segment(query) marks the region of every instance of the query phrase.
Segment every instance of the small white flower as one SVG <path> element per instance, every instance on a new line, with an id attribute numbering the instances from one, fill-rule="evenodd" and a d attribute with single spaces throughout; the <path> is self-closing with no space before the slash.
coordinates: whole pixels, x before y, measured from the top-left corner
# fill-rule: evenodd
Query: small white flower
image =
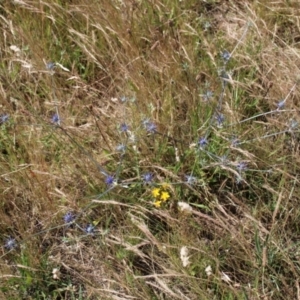
<path id="1" fill-rule="evenodd" d="M 27 69 L 31 69 L 33 67 L 32 64 L 29 63 L 25 61 L 22 62 L 22 67 L 26 68 Z"/>
<path id="2" fill-rule="evenodd" d="M 60 279 L 60 272 L 58 268 L 54 268 L 52 272 L 53 276 L 53 279 L 58 280 Z"/>
<path id="3" fill-rule="evenodd" d="M 14 45 L 12 45 L 9 47 L 13 52 L 18 53 L 21 51 L 20 48 Z"/>
<path id="4" fill-rule="evenodd" d="M 212 274 L 212 269 L 210 265 L 206 267 L 205 270 L 206 273 L 209 278 Z"/>
<path id="5" fill-rule="evenodd" d="M 190 213 L 194 210 L 192 208 L 188 203 L 184 202 L 178 202 L 178 204 L 179 210 L 185 212 Z"/>
<path id="6" fill-rule="evenodd" d="M 176 162 L 180 162 L 180 158 L 178 149 L 179 148 L 175 147 L 175 156 Z"/>
<path id="7" fill-rule="evenodd" d="M 185 267 L 189 265 L 190 263 L 188 253 L 188 248 L 185 246 L 183 246 L 180 250 L 180 258 L 182 262 L 183 267 Z"/>

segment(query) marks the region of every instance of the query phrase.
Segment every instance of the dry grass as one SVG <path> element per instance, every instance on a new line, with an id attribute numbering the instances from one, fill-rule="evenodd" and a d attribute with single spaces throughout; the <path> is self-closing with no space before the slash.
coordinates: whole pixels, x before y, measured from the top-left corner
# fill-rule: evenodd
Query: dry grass
<path id="1" fill-rule="evenodd" d="M 1 48 L 0 81 L 1 117 L 9 114 L 9 119 L 0 123 L 0 188 L 2 199 L 0 210 L 0 229 L 2 245 L 0 256 L 0 299 L 7 299 L 241 299 L 300 299 L 299 273 L 299 178 L 298 84 L 299 80 L 299 5 L 295 2 L 241 1 L 84 1 L 16 1 L 1 3 Z M 171 196 L 158 208 L 152 202 L 159 201 L 162 194 Z M 147 172 L 153 175 L 152 183 L 145 184 L 143 177 Z M 70 224 L 63 223 L 68 211 L 74 218 Z M 145 130 L 153 122 L 157 128 L 152 133 Z M 231 55 L 228 61 L 221 58 L 225 50 Z M 50 121 L 55 113 L 60 118 L 58 123 Z M 114 184 L 107 185 L 108 176 L 113 176 Z M 277 110 L 277 104 L 284 99 L 284 107 Z M 48 62 L 56 62 L 55 68 L 46 67 Z M 225 118 L 218 127 L 216 116 Z M 90 233 L 85 230 L 89 224 L 95 227 Z M 208 141 L 201 146 L 198 141 L 204 138 Z M 128 126 L 129 130 L 121 131 L 122 124 Z M 160 194 L 155 197 L 154 187 Z"/>

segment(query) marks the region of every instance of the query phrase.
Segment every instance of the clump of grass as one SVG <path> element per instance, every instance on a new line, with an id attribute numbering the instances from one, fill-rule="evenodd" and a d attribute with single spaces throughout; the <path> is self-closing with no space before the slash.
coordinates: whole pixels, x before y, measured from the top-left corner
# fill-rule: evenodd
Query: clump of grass
<path id="1" fill-rule="evenodd" d="M 242 8 L 238 2 L 158 1 L 127 2 L 110 0 L 100 4 L 80 0 L 75 4 L 61 4 L 59 0 L 39 3 L 24 1 L 2 4 L 3 16 L 0 21 L 3 29 L 1 75 L 0 147 L 2 204 L 0 210 L 1 254 L 0 295 L 6 299 L 189 299 L 296 299 L 299 292 L 298 251 L 298 213 L 295 207 L 299 198 L 298 166 L 299 156 L 299 136 L 297 108 L 298 77 L 297 56 L 297 7 L 286 5 L 285 11 L 273 4 L 246 3 Z M 283 27 L 288 23 L 292 26 L 290 32 Z"/>

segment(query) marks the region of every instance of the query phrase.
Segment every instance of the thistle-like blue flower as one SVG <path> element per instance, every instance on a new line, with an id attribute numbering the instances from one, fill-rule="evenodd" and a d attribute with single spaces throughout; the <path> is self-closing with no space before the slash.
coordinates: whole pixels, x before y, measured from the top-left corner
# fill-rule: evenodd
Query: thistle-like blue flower
<path id="1" fill-rule="evenodd" d="M 72 212 L 68 212 L 64 215 L 63 219 L 66 224 L 68 224 L 74 221 L 75 217 L 75 216 Z"/>
<path id="2" fill-rule="evenodd" d="M 157 127 L 155 123 L 154 123 L 148 119 L 147 119 L 143 121 L 144 128 L 145 128 L 147 132 L 152 133 L 156 133 L 156 131 Z"/>
<path id="3" fill-rule="evenodd" d="M 120 125 L 120 131 L 123 132 L 127 132 L 129 128 L 127 124 L 123 123 Z"/>
<path id="4" fill-rule="evenodd" d="M 93 235 L 94 234 L 95 226 L 91 225 L 93 224 L 88 224 L 84 230 L 87 234 Z"/>
<path id="5" fill-rule="evenodd" d="M 185 180 L 185 182 L 190 185 L 194 185 L 197 181 L 197 178 L 191 175 L 185 175 L 186 182 Z"/>
<path id="6" fill-rule="evenodd" d="M 145 184 L 148 184 L 152 182 L 153 178 L 154 177 L 152 173 L 149 172 L 144 174 L 143 173 L 142 178 Z"/>
<path id="7" fill-rule="evenodd" d="M 55 124 L 60 125 L 60 118 L 58 114 L 56 113 L 52 116 L 51 121 L 54 125 Z"/>
<path id="8" fill-rule="evenodd" d="M 115 180 L 114 176 L 108 175 L 107 177 L 106 175 L 105 182 L 108 186 L 113 186 L 111 185 L 115 184 Z"/>
<path id="9" fill-rule="evenodd" d="M 237 137 L 233 137 L 231 140 L 231 145 L 234 147 L 238 147 L 240 143 L 240 141 Z"/>
<path id="10" fill-rule="evenodd" d="M 12 250 L 17 247 L 17 243 L 15 239 L 11 237 L 9 237 L 5 242 L 5 243 L 4 247 L 9 250 Z"/>
<path id="11" fill-rule="evenodd" d="M 57 63 L 51 62 L 50 62 L 46 64 L 46 68 L 49 70 L 53 70 L 55 68 L 56 64 Z"/>
<path id="12" fill-rule="evenodd" d="M 292 119 L 290 122 L 289 129 L 291 131 L 295 130 L 298 126 L 298 122 L 297 121 Z"/>
<path id="13" fill-rule="evenodd" d="M 213 92 L 209 90 L 208 90 L 203 94 L 203 98 L 205 102 L 208 102 L 213 96 Z"/>
<path id="14" fill-rule="evenodd" d="M 198 142 L 198 146 L 202 149 L 206 146 L 208 145 L 208 141 L 206 137 L 201 137 L 203 138 L 200 138 Z"/>
<path id="15" fill-rule="evenodd" d="M 0 124 L 2 124 L 6 122 L 7 120 L 8 122 L 9 116 L 8 114 L 3 114 L 1 115 L 0 116 Z"/>
<path id="16" fill-rule="evenodd" d="M 128 99 L 129 98 L 125 96 L 121 96 L 120 99 L 121 102 L 123 103 L 127 101 Z"/>
<path id="17" fill-rule="evenodd" d="M 215 116 L 215 117 L 217 124 L 218 127 L 222 127 L 223 123 L 224 123 L 225 119 L 224 115 L 220 113 L 217 113 Z"/>
<path id="18" fill-rule="evenodd" d="M 243 162 L 239 162 L 236 167 L 239 172 L 240 173 L 246 170 L 247 168 L 247 163 Z"/>
<path id="19" fill-rule="evenodd" d="M 231 55 L 227 50 L 223 50 L 225 51 L 221 52 L 221 56 L 225 63 L 226 63 L 230 60 L 231 56 Z"/>
<path id="20" fill-rule="evenodd" d="M 115 151 L 124 152 L 125 152 L 126 148 L 127 147 L 123 144 L 118 144 L 120 145 L 117 145 L 115 149 L 117 150 Z"/>

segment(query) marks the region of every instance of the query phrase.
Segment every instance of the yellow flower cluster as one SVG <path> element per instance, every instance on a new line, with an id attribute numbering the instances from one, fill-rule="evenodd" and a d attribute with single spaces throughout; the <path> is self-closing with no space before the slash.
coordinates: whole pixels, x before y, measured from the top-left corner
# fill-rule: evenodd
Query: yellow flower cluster
<path id="1" fill-rule="evenodd" d="M 170 197 L 170 195 L 168 191 L 166 191 L 166 189 L 168 186 L 169 185 L 165 184 L 161 186 L 163 187 L 155 188 L 151 191 L 152 195 L 155 199 L 154 203 L 153 203 L 155 207 L 159 208 L 160 206 L 161 208 L 162 203 L 166 202 Z"/>

